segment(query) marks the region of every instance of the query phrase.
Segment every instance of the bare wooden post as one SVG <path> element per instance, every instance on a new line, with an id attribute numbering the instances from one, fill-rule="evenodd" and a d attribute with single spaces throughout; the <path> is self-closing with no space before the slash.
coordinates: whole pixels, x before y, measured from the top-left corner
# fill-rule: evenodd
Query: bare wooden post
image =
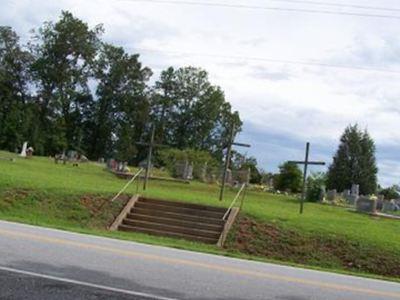
<path id="1" fill-rule="evenodd" d="M 219 198 L 219 202 L 223 200 L 224 192 L 225 189 L 226 177 L 230 162 L 232 147 L 233 146 L 250 147 L 250 145 L 249 144 L 237 143 L 234 142 L 235 132 L 235 126 L 233 125 L 230 133 L 227 148 L 227 153 L 225 159 L 225 163 L 223 171 L 222 181 Z"/>
<path id="2" fill-rule="evenodd" d="M 288 161 L 291 163 L 304 165 L 303 170 L 303 175 L 302 190 L 300 202 L 300 208 L 299 213 L 302 214 L 304 209 L 304 203 L 306 195 L 306 183 L 307 175 L 308 165 L 325 165 L 325 162 L 311 161 L 309 161 L 309 155 L 310 143 L 308 142 L 306 143 L 305 160 L 303 161 Z"/>
<path id="3" fill-rule="evenodd" d="M 152 154 L 154 141 L 155 130 L 155 126 L 153 124 L 152 129 L 151 137 L 148 150 L 148 154 L 146 168 L 145 176 L 143 185 L 143 189 L 145 192 L 147 185 L 147 183 L 149 176 L 151 165 Z"/>
<path id="4" fill-rule="evenodd" d="M 135 143 L 138 145 L 147 146 L 148 148 L 148 153 L 146 165 L 144 180 L 143 185 L 143 190 L 146 190 L 148 181 L 150 174 L 151 164 L 152 158 L 153 148 L 158 147 L 167 147 L 166 145 L 158 144 L 154 143 L 155 133 L 155 125 L 153 125 L 152 128 L 151 134 L 151 138 L 149 143 L 139 142 Z"/>
<path id="5" fill-rule="evenodd" d="M 307 172 L 309 155 L 309 150 L 310 144 L 308 141 L 306 144 L 305 160 L 303 174 L 303 178 L 302 191 L 300 207 L 300 214 L 304 213 L 303 212 L 303 209 L 305 197 L 306 183 Z"/>
<path id="6" fill-rule="evenodd" d="M 222 182 L 220 191 L 219 200 L 221 201 L 223 200 L 225 185 L 226 181 L 227 169 L 228 171 L 231 155 L 231 151 L 234 135 L 234 126 L 232 126 L 229 138 L 227 151 L 225 159 L 225 163 L 223 171 Z"/>

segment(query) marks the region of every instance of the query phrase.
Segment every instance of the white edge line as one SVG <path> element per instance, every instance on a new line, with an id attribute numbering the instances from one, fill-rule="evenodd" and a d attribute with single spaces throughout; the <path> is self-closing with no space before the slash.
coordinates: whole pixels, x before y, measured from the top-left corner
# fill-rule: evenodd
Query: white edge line
<path id="1" fill-rule="evenodd" d="M 171 298 L 144 293 L 117 288 L 91 283 L 81 281 L 65 278 L 48 275 L 27 271 L 6 267 L 0 265 L 0 271 L 6 271 L 19 274 L 33 276 L 46 279 L 58 281 L 88 287 L 100 289 L 108 291 L 113 292 L 121 293 L 129 295 L 138 296 L 159 300 L 178 300 L 175 298 Z"/>
<path id="2" fill-rule="evenodd" d="M 104 236 L 87 233 L 83 233 L 76 231 L 70 231 L 66 229 L 61 229 L 46 227 L 43 225 L 36 225 L 24 223 L 20 223 L 15 221 L 0 220 L 0 226 L 2 222 L 7 225 L 29 229 L 46 231 L 49 233 L 62 233 L 70 237 L 67 238 L 81 237 L 84 238 L 101 240 L 107 242 L 118 243 L 122 245 L 129 246 L 135 245 L 149 249 L 154 248 L 202 257 L 202 256 L 225 260 L 228 262 L 241 262 L 257 266 L 284 269 L 288 271 L 299 271 L 307 273 L 315 273 L 316 275 L 329 276 L 334 276 L 345 279 L 349 279 L 365 281 L 369 281 L 372 283 L 376 283 L 392 285 L 397 287 L 399 283 L 395 281 L 391 281 L 384 279 L 365 277 L 355 274 L 336 273 L 336 272 L 328 270 L 307 268 L 306 266 L 297 266 L 287 265 L 276 262 L 267 262 L 234 257 L 204 252 L 198 252 L 194 250 L 189 250 L 170 247 L 161 245 L 153 244 L 131 240 L 120 239 L 109 236 Z M 12 230 L 15 228 L 5 228 L 8 230 Z M 56 238 L 53 236 L 47 236 L 45 237 Z M 170 300 L 168 297 L 164 299 Z"/>

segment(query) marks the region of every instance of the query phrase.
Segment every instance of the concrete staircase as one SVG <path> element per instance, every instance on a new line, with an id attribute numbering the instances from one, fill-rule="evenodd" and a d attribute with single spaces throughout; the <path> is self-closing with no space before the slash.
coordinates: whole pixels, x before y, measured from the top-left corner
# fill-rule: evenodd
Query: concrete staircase
<path id="1" fill-rule="evenodd" d="M 217 244 L 224 230 L 225 223 L 222 219 L 227 209 L 222 208 L 195 204 L 169 201 L 142 197 L 137 197 L 133 203 L 124 210 L 123 215 L 115 226 L 116 229 L 123 231 L 130 231 L 162 236 L 177 238 L 181 238 L 211 244 Z"/>

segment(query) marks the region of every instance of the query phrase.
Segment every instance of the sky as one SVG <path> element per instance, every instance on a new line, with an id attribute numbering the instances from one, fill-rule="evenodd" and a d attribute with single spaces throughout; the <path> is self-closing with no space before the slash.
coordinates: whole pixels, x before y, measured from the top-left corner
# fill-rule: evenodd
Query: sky
<path id="1" fill-rule="evenodd" d="M 341 134 L 347 125 L 357 123 L 363 129 L 367 129 L 376 143 L 379 181 L 383 186 L 400 183 L 400 5 L 397 0 L 317 0 L 311 1 L 285 0 L 175 0 L 170 3 L 148 0 L 139 1 L 133 0 L 63 0 L 53 1 L 1 0 L 0 25 L 12 26 L 21 37 L 22 43 L 28 39 L 32 28 L 37 28 L 45 21 L 57 21 L 61 11 L 67 9 L 93 27 L 101 22 L 104 26 L 103 40 L 124 47 L 129 53 L 140 53 L 142 62 L 153 70 L 155 81 L 161 71 L 169 66 L 180 67 L 189 65 L 204 68 L 209 72 L 210 81 L 224 90 L 226 98 L 240 114 L 244 124 L 237 141 L 249 143 L 253 146 L 243 152 L 256 157 L 261 167 L 267 171 L 276 172 L 279 164 L 287 160 L 299 160 L 304 158 L 305 142 L 311 142 L 310 159 L 331 162 Z M 211 3 L 255 6 L 259 8 L 252 8 L 187 4 L 191 1 L 198 3 Z M 330 11 L 336 14 L 303 12 L 297 10 Z M 323 167 L 313 167 L 312 171 L 324 171 Z M 375 9 L 358 8 L 354 6 L 371 6 Z M 351 15 L 347 14 L 363 14 L 368 16 Z M 351 4 L 355 7 L 339 6 Z"/>

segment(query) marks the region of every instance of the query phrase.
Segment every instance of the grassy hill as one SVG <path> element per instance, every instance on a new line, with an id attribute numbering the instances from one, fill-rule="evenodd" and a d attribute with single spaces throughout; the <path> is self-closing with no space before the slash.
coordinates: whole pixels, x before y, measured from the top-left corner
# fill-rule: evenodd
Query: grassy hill
<path id="1" fill-rule="evenodd" d="M 129 197 L 127 195 L 111 204 L 108 200 L 122 188 L 126 182 L 105 171 L 102 166 L 95 163 L 80 164 L 78 168 L 71 165 L 54 164 L 53 160 L 43 157 L 34 157 L 30 159 L 22 159 L 10 153 L 0 151 L 0 157 L 14 157 L 17 161 L 0 160 L 0 219 L 9 220 L 69 230 L 182 248 L 187 249 L 262 260 L 270 260 L 341 271 L 380 275 L 400 279 L 400 221 L 377 218 L 352 212 L 343 208 L 311 203 L 306 203 L 304 215 L 298 215 L 298 200 L 289 197 L 253 191 L 248 191 L 241 216 L 229 236 L 225 249 L 186 241 L 137 234 L 117 232 L 108 232 L 106 228 L 114 218 Z M 190 184 L 175 183 L 162 181 L 151 181 L 146 195 L 163 198 L 228 207 L 237 190 L 227 190 L 225 202 L 218 202 L 218 186 L 194 182 Z M 132 195 L 136 192 L 136 185 L 132 185 L 125 193 Z"/>

